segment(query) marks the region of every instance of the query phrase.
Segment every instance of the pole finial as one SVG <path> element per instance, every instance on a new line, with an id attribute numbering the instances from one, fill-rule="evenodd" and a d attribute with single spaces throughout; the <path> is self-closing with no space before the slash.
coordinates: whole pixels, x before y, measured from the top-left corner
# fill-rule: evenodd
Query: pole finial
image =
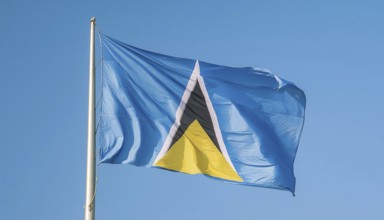
<path id="1" fill-rule="evenodd" d="M 97 19 L 93 16 L 90 21 L 93 22 L 97 21 L 95 20 Z"/>

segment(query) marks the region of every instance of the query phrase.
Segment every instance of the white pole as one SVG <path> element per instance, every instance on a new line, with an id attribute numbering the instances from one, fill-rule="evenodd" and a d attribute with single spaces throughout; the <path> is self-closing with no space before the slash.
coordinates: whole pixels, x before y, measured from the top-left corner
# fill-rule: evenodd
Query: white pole
<path id="1" fill-rule="evenodd" d="M 93 17 L 90 21 L 91 28 L 90 29 L 90 52 L 89 75 L 89 91 L 88 114 L 88 128 L 87 151 L 87 157 L 86 180 L 86 190 L 85 213 L 85 220 L 94 220 L 95 218 L 95 163 L 95 100 L 95 42 L 95 36 L 94 32 L 96 19 Z"/>

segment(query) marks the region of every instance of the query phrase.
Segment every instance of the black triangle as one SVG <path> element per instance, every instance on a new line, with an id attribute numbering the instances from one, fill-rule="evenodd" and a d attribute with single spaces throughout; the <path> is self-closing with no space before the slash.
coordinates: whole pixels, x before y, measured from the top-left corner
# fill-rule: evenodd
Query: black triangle
<path id="1" fill-rule="evenodd" d="M 210 138 L 219 151 L 221 152 L 216 135 L 214 129 L 212 120 L 206 102 L 205 98 L 198 82 L 196 84 L 192 92 L 188 101 L 187 102 L 186 107 L 181 118 L 180 125 L 173 139 L 169 149 L 179 140 L 193 121 L 197 120 L 203 128 Z"/>

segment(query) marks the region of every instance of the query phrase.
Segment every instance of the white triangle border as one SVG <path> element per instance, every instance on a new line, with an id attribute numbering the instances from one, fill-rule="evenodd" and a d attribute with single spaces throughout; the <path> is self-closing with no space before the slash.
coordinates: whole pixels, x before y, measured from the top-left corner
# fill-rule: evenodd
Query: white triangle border
<path id="1" fill-rule="evenodd" d="M 212 103 L 210 99 L 203 79 L 200 74 L 200 69 L 199 62 L 200 61 L 196 60 L 195 66 L 183 95 L 179 106 L 176 112 L 176 116 L 175 121 L 171 128 L 169 133 L 161 149 L 153 163 L 153 166 L 166 154 L 169 149 L 173 139 L 180 125 L 182 116 L 186 107 L 186 105 L 197 83 L 199 83 L 201 89 L 205 99 L 207 107 L 213 123 L 214 131 L 218 141 L 219 147 L 223 155 L 229 164 L 234 170 L 237 174 L 237 172 L 232 163 L 230 159 L 222 137 L 221 131 L 218 122 L 217 116 L 214 110 Z"/>

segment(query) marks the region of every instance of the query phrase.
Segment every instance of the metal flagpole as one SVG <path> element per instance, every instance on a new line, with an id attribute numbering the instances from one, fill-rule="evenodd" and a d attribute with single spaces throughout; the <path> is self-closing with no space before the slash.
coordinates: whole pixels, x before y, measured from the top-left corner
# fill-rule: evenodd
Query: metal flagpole
<path id="1" fill-rule="evenodd" d="M 89 90 L 88 113 L 88 127 L 87 150 L 86 187 L 85 215 L 85 220 L 94 220 L 95 218 L 95 164 L 96 166 L 95 155 L 95 32 L 95 24 L 96 20 L 93 16 L 90 21 L 90 52 L 89 75 Z"/>

